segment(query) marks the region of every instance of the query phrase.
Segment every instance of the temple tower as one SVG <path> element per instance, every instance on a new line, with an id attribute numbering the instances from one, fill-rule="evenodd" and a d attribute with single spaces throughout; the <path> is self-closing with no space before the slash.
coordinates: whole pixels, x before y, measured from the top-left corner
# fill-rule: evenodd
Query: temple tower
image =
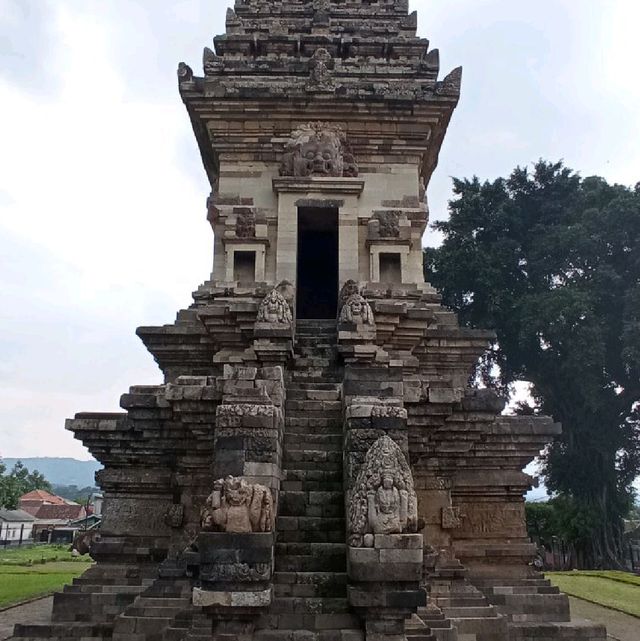
<path id="1" fill-rule="evenodd" d="M 560 429 L 549 417 L 501 417 L 504 404 L 490 392 L 468 388 L 469 375 L 494 334 L 461 328 L 422 274 L 422 239 L 428 220 L 426 190 L 461 89 L 461 68 L 440 76 L 438 51 L 416 35 L 417 18 L 404 0 L 236 0 L 226 19 L 226 32 L 204 50 L 202 76 L 180 62 L 177 82 L 211 187 L 206 213 L 214 234 L 213 271 L 172 324 L 136 330 L 165 376 L 164 385 L 132 387 L 121 399 L 122 414 L 81 413 L 66 424 L 105 467 L 96 477 L 105 495 L 103 527 L 90 546 L 97 565 L 55 597 L 52 624 L 16 628 L 20 639 L 110 639 L 114 641 L 406 641 L 605 641 L 604 627 L 570 620 L 568 600 L 530 566 L 535 551 L 526 534 L 523 497 L 533 481 L 522 470 Z"/>

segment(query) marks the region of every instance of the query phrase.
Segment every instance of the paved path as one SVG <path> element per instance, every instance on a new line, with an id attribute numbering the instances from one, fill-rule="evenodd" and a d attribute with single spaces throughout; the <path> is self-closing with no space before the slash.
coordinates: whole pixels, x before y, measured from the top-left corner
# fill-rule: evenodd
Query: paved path
<path id="1" fill-rule="evenodd" d="M 572 617 L 576 619 L 589 619 L 595 622 L 602 623 L 606 625 L 608 637 L 611 641 L 640 641 L 640 619 L 617 611 L 602 607 L 574 597 L 570 597 L 571 609 Z"/>
<path id="2" fill-rule="evenodd" d="M 46 623 L 50 621 L 53 601 L 53 597 L 46 597 L 36 601 L 0 612 L 0 641 L 3 641 L 11 636 L 15 623 Z"/>

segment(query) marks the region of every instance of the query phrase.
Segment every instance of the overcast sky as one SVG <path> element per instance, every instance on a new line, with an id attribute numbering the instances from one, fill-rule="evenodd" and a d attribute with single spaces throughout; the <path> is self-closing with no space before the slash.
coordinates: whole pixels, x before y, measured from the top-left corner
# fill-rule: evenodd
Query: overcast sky
<path id="1" fill-rule="evenodd" d="M 175 69 L 182 59 L 200 73 L 201 51 L 223 29 L 227 2 L 215 0 L 0 0 L 0 455 L 11 456 L 90 456 L 63 428 L 65 419 L 78 411 L 117 411 L 119 397 L 130 385 L 161 383 L 161 375 L 134 332 L 136 326 L 171 323 L 178 308 L 189 305 L 191 292 L 209 275 L 212 258 L 212 235 L 204 214 L 208 186 L 189 123 L 178 94 Z M 584 175 L 597 174 L 629 186 L 640 180 L 640 87 L 638 81 L 640 3 L 635 0 L 414 0 L 410 5 L 419 11 L 419 33 L 440 49 L 443 74 L 459 64 L 464 67 L 461 103 L 453 118 L 429 193 L 432 219 L 445 218 L 451 176 L 493 178 L 541 158 L 564 161 Z"/>

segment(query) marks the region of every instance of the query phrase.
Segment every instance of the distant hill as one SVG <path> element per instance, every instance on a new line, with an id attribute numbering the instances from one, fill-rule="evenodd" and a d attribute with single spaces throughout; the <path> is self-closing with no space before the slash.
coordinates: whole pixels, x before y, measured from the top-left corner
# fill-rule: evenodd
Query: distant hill
<path id="1" fill-rule="evenodd" d="M 2 461 L 6 466 L 10 470 L 19 459 L 30 471 L 37 470 L 53 485 L 75 485 L 80 488 L 95 485 L 94 475 L 96 471 L 102 469 L 102 465 L 96 461 L 82 461 L 71 458 L 60 458 L 39 457 L 35 458 L 3 458 Z"/>

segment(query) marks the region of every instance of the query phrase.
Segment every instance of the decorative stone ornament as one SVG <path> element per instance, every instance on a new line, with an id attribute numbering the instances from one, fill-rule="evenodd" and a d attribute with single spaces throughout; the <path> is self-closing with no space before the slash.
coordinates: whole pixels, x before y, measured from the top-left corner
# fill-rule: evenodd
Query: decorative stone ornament
<path id="1" fill-rule="evenodd" d="M 338 307 L 338 315 L 347 300 L 347 299 L 356 294 L 360 294 L 360 288 L 358 284 L 355 280 L 349 279 L 344 284 L 341 289 L 339 294 Z"/>
<path id="2" fill-rule="evenodd" d="M 293 321 L 291 310 L 284 296 L 275 288 L 262 301 L 259 308 L 257 318 L 257 323 L 266 323 L 280 325 L 291 325 Z"/>
<path id="3" fill-rule="evenodd" d="M 175 529 L 179 528 L 183 525 L 184 519 L 184 506 L 181 504 L 172 504 L 168 509 L 165 515 L 165 523 L 170 527 Z"/>
<path id="4" fill-rule="evenodd" d="M 412 533 L 416 532 L 418 523 L 417 500 L 410 468 L 399 446 L 389 436 L 383 436 L 374 443 L 368 451 L 355 483 L 348 506 L 349 544 L 353 547 L 362 547 L 372 542 L 372 538 L 366 535 Z"/>
<path id="5" fill-rule="evenodd" d="M 317 48 L 309 62 L 310 76 L 307 85 L 307 91 L 322 92 L 333 92 L 335 88 L 335 84 L 333 80 L 330 68 L 332 61 L 331 55 L 325 48 Z"/>
<path id="6" fill-rule="evenodd" d="M 273 522 L 273 499 L 269 489 L 261 485 L 251 485 L 241 478 L 229 476 L 215 481 L 213 490 L 207 499 L 206 504 L 201 513 L 201 526 L 203 531 L 215 531 L 231 533 L 268 532 L 272 530 Z"/>
<path id="7" fill-rule="evenodd" d="M 340 311 L 339 322 L 344 323 L 350 323 L 358 325 L 374 325 L 374 318 L 372 310 L 367 301 L 359 294 L 352 294 L 345 302 Z"/>
<path id="8" fill-rule="evenodd" d="M 345 135 L 341 127 L 327 123 L 316 122 L 303 125 L 293 132 L 285 150 L 280 170 L 282 176 L 305 177 L 320 176 L 331 177 L 358 176 L 358 169 L 348 145 Z"/>
<path id="9" fill-rule="evenodd" d="M 399 217 L 399 212 L 394 211 L 377 212 L 374 217 L 378 221 L 379 227 L 379 234 L 380 238 L 397 238 L 400 236 Z"/>
<path id="10" fill-rule="evenodd" d="M 255 213 L 250 211 L 238 213 L 236 222 L 235 231 L 237 238 L 255 238 L 256 234 L 256 220 Z"/>

